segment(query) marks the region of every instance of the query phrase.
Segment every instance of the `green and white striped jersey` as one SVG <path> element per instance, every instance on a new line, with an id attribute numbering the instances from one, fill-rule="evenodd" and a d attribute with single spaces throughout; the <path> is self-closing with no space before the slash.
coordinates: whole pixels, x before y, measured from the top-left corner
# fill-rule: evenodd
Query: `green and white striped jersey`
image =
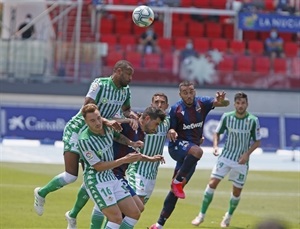
<path id="1" fill-rule="evenodd" d="M 166 117 L 164 121 L 160 123 L 160 124 L 157 128 L 157 133 L 155 134 L 146 134 L 145 138 L 144 139 L 144 146 L 141 151 L 144 155 L 153 156 L 158 154 L 162 155 L 166 139 L 167 133 L 170 127 L 170 121 L 169 117 Z M 143 176 L 148 179 L 156 179 L 158 169 L 160 162 L 153 162 L 139 161 L 129 164 L 129 165 L 126 172 L 128 175 L 132 173 L 135 174 L 139 174 Z"/>
<path id="2" fill-rule="evenodd" d="M 131 94 L 129 86 L 123 87 L 118 89 L 113 82 L 111 76 L 106 78 L 96 78 L 92 83 L 86 96 L 93 99 L 98 107 L 102 117 L 109 119 L 114 117 L 116 113 L 120 110 L 123 105 L 130 105 Z M 77 126 L 81 128 L 85 125 L 84 119 L 81 114 L 80 110 L 76 115 L 72 117 L 71 121 L 69 121 L 70 125 Z"/>
<path id="3" fill-rule="evenodd" d="M 92 167 L 97 163 L 103 161 L 114 161 L 114 155 L 112 145 L 113 144 L 114 132 L 113 130 L 109 128 L 104 126 L 105 130 L 105 136 L 97 135 L 93 133 L 87 128 L 81 133 L 78 141 L 78 146 L 81 158 L 83 159 L 85 166 L 84 174 L 84 178 L 90 182 L 104 182 L 117 179 L 111 169 L 99 172 Z"/>
<path id="4" fill-rule="evenodd" d="M 216 129 L 216 133 L 221 134 L 226 133 L 227 136 L 224 147 L 220 156 L 229 159 L 233 161 L 237 161 L 243 153 L 247 152 L 250 147 L 252 141 L 256 141 L 261 139 L 260 130 L 260 126 L 259 121 L 257 117 L 249 113 L 243 118 L 237 118 L 235 114 L 237 113 L 234 111 L 228 112 L 223 114 L 219 123 Z"/>

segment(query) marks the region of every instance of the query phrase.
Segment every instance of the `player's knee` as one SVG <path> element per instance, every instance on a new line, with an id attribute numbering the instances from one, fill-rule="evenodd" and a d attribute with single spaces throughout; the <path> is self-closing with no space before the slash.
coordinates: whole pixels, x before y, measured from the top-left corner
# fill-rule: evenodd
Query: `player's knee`
<path id="1" fill-rule="evenodd" d="M 66 183 L 69 184 L 75 182 L 77 180 L 77 176 L 75 176 L 67 172 L 64 172 L 63 174 L 63 178 Z"/>

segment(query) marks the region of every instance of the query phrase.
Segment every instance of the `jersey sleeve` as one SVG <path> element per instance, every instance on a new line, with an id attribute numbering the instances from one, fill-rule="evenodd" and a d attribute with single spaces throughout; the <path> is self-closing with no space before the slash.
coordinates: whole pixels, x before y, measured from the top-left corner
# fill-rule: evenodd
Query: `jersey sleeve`
<path id="1" fill-rule="evenodd" d="M 254 141 L 258 141 L 261 140 L 260 128 L 260 124 L 258 118 L 256 117 L 254 121 L 254 124 L 252 128 L 251 135 L 251 136 Z"/>
<path id="2" fill-rule="evenodd" d="M 177 125 L 177 121 L 175 111 L 175 107 L 171 107 L 170 111 L 169 112 L 170 128 L 171 129 L 176 129 Z"/>
<path id="3" fill-rule="evenodd" d="M 86 95 L 86 97 L 88 97 L 96 101 L 96 98 L 101 88 L 101 85 L 97 79 L 95 80 L 94 80 L 91 84 L 89 89 Z"/>
<path id="4" fill-rule="evenodd" d="M 131 107 L 131 92 L 129 88 L 127 88 L 128 91 L 126 100 L 124 101 L 123 106 L 130 107 Z"/>
<path id="5" fill-rule="evenodd" d="M 215 97 L 214 99 L 214 97 L 204 96 L 205 97 L 200 97 L 202 103 L 204 104 L 205 108 L 208 112 L 213 109 L 213 105 Z"/>
<path id="6" fill-rule="evenodd" d="M 85 162 L 90 165 L 92 166 L 101 161 L 97 154 L 95 149 L 87 142 L 83 141 L 80 141 L 79 144 L 80 151 L 82 159 L 83 157 L 85 161 Z"/>
<path id="7" fill-rule="evenodd" d="M 216 129 L 215 133 L 219 134 L 223 134 L 225 132 L 226 128 L 226 116 L 227 115 L 223 114 L 216 128 Z"/>

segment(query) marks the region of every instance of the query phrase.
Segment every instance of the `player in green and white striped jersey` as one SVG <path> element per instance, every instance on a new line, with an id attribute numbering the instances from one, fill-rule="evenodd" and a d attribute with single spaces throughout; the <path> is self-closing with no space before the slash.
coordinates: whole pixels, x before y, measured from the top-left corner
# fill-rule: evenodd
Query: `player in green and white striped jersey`
<path id="1" fill-rule="evenodd" d="M 210 180 L 205 190 L 202 205 L 199 214 L 192 222 L 193 225 L 197 226 L 203 222 L 207 210 L 213 198 L 214 192 L 221 180 L 229 173 L 229 180 L 233 182 L 233 186 L 228 210 L 223 218 L 220 226 L 224 228 L 229 226 L 231 218 L 240 200 L 240 196 L 247 177 L 249 166 L 249 159 L 251 154 L 256 148 L 260 146 L 260 142 L 261 138 L 260 133 L 260 125 L 257 117 L 247 112 L 248 102 L 248 98 L 246 94 L 242 92 L 235 93 L 234 101 L 235 111 L 224 113 L 216 130 L 213 141 L 214 155 L 219 156 L 217 162 L 212 171 Z M 218 144 L 220 140 L 220 135 L 226 132 L 226 141 L 221 154 L 218 153 Z"/>
<path id="2" fill-rule="evenodd" d="M 126 117 L 131 117 L 138 118 L 133 111 L 132 113 L 130 104 L 131 94 L 130 89 L 128 85 L 131 81 L 134 70 L 132 64 L 125 60 L 120 60 L 115 64 L 112 75 L 107 78 L 96 78 L 93 83 L 92 83 L 86 96 L 84 104 L 92 103 L 97 105 L 106 124 L 118 129 L 121 126 L 115 121 L 107 120 L 114 117 L 118 110 L 122 109 L 123 112 Z M 44 186 L 40 188 L 38 186 L 34 191 L 34 207 L 37 215 L 43 215 L 45 199 L 48 194 L 76 181 L 78 176 L 79 162 L 79 155 L 77 147 L 78 136 L 86 127 L 83 117 L 79 111 L 67 124 L 64 130 L 63 136 L 64 148 L 64 153 L 65 171 L 55 177 Z M 85 188 L 82 186 L 78 194 L 78 199 L 80 203 L 77 200 L 78 209 L 70 214 L 66 212 L 66 217 L 68 221 L 76 218 L 77 214 L 87 201 Z M 131 126 L 136 129 L 138 125 L 136 120 L 132 119 Z"/>
<path id="3" fill-rule="evenodd" d="M 128 153 L 116 158 L 116 152 L 113 152 L 113 140 L 117 140 L 120 143 L 133 148 L 143 148 L 143 142 L 139 140 L 134 142 L 123 135 L 115 131 L 103 124 L 100 113 L 95 104 L 87 104 L 82 109 L 82 114 L 88 127 L 80 134 L 78 142 L 78 147 L 80 154 L 84 161 L 85 167 L 84 174 L 84 182 L 90 197 L 95 202 L 95 208 L 100 215 L 101 211 L 107 217 L 108 221 L 106 228 L 113 229 L 118 229 L 122 223 L 122 228 L 127 229 L 133 228 L 140 216 L 140 211 L 134 200 L 131 196 L 129 189 L 127 189 L 127 183 L 115 176 L 112 169 L 120 166 L 140 160 L 160 161 L 161 157 L 151 158 L 140 153 Z M 140 127 L 142 131 L 152 133 L 156 131 L 157 127 L 165 118 L 165 114 L 158 108 L 148 107 L 139 119 Z M 122 220 L 122 212 L 126 216 Z M 101 228 L 95 226 L 91 225 L 91 228 Z"/>
<path id="4" fill-rule="evenodd" d="M 118 229 L 122 223 L 122 228 L 131 229 L 136 223 L 140 216 L 140 210 L 136 205 L 127 188 L 121 181 L 117 179 L 112 170 L 112 168 L 119 166 L 126 163 L 130 163 L 141 159 L 142 155 L 139 153 L 132 153 L 128 154 L 124 157 L 114 160 L 113 143 L 113 139 L 116 138 L 124 144 L 134 147 L 141 147 L 143 143 L 141 141 L 133 142 L 124 136 L 117 133 L 112 129 L 104 125 L 99 110 L 95 104 L 88 104 L 83 107 L 81 112 L 88 127 L 80 135 L 78 141 L 78 148 L 80 155 L 84 162 L 85 168 L 83 175 L 86 188 L 90 197 L 94 202 L 96 208 L 100 211 L 108 218 L 108 222 L 106 228 L 114 229 Z M 122 212 L 126 216 L 122 220 Z"/>
<path id="5" fill-rule="evenodd" d="M 137 161 L 129 165 L 127 171 L 127 178 L 130 185 L 133 188 L 144 204 L 148 201 L 153 191 L 156 182 L 156 178 L 160 162 L 155 162 Z M 170 127 L 170 121 L 168 117 L 164 121 L 160 123 L 155 134 L 146 134 L 144 141 L 144 147 L 140 150 L 144 155 L 153 156 L 158 154 L 162 155 L 168 131 Z M 167 96 L 163 93 L 155 93 L 152 98 L 152 102 L 151 106 L 159 108 L 166 111 L 168 107 L 168 100 Z"/>

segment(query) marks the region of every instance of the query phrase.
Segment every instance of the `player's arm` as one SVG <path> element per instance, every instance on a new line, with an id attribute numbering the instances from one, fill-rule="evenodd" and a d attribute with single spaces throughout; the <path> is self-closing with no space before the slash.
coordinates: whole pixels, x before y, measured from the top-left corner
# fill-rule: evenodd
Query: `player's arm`
<path id="1" fill-rule="evenodd" d="M 158 155 L 150 156 L 142 154 L 141 162 L 142 161 L 155 162 L 160 161 L 162 165 L 163 164 L 165 163 L 164 157 L 162 155 Z"/>
<path id="2" fill-rule="evenodd" d="M 145 144 L 141 141 L 140 140 L 136 141 L 132 141 L 124 135 L 120 133 L 115 133 L 114 136 L 114 141 L 115 141 L 121 144 L 129 146 L 134 149 L 138 148 L 142 148 L 144 145 Z"/>
<path id="3" fill-rule="evenodd" d="M 115 168 L 116 167 L 123 165 L 121 164 L 126 164 L 134 162 L 141 160 L 141 154 L 139 153 L 130 153 L 125 156 L 116 160 L 112 161 L 102 161 L 97 163 L 93 165 L 94 169 L 98 171 L 103 171 Z"/>
<path id="4" fill-rule="evenodd" d="M 225 107 L 229 105 L 230 103 L 228 99 L 229 98 L 224 97 L 226 96 L 226 94 L 223 90 L 223 92 L 219 92 L 219 90 L 216 94 L 216 96 L 213 102 L 213 107 Z"/>
<path id="5" fill-rule="evenodd" d="M 258 118 L 256 118 L 255 123 L 252 128 L 251 132 L 251 136 L 253 140 L 253 142 L 250 146 L 247 152 L 246 152 L 241 156 L 239 160 L 239 164 L 244 164 L 248 161 L 250 156 L 253 152 L 256 149 L 260 146 L 261 142 L 260 125 Z"/>
<path id="6" fill-rule="evenodd" d="M 219 154 L 219 149 L 218 147 L 220 139 L 220 135 L 224 133 L 227 128 L 226 125 L 226 116 L 227 115 L 223 114 L 217 126 L 214 134 L 213 135 L 213 154 L 216 156 L 220 155 Z"/>

